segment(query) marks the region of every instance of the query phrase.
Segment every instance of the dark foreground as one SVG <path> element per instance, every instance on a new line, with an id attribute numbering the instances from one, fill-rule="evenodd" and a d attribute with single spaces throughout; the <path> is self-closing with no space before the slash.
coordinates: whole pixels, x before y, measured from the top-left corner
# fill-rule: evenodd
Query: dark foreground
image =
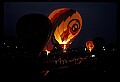
<path id="1" fill-rule="evenodd" d="M 84 81 L 90 79 L 90 81 L 94 81 L 95 78 L 102 79 L 107 79 L 109 80 L 115 78 L 114 80 L 116 80 L 118 77 L 120 72 L 119 65 L 119 58 L 117 54 L 115 57 L 111 57 L 108 61 L 107 59 L 107 63 L 101 63 L 98 61 L 92 61 L 90 60 L 86 61 L 82 61 L 78 64 L 73 64 L 75 63 L 70 64 L 66 64 L 57 66 L 54 65 L 56 64 L 44 64 L 42 63 L 40 58 L 31 56 L 17 56 L 3 57 L 1 63 L 1 76 L 3 81 L 45 81 L 56 80 L 61 81 L 68 80 L 66 81 L 77 80 Z"/>

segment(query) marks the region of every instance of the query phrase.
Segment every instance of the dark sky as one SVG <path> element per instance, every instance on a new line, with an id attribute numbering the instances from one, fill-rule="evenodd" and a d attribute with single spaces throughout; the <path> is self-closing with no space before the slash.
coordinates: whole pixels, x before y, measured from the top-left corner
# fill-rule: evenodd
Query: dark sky
<path id="1" fill-rule="evenodd" d="M 4 35 L 10 37 L 16 37 L 16 24 L 17 22 L 20 18 L 21 17 L 26 14 L 33 13 L 38 13 L 43 14 L 47 16 L 53 11 L 56 9 L 65 7 L 73 9 L 79 12 L 82 17 L 83 23 L 82 28 L 80 32 L 76 38 L 73 42 L 70 47 L 77 48 L 81 48 L 85 46 L 86 41 L 91 40 L 96 37 L 103 37 L 105 40 L 106 44 L 111 43 L 111 42 L 114 43 L 116 42 L 117 34 L 116 36 L 117 28 L 117 3 L 99 2 L 4 2 Z"/>

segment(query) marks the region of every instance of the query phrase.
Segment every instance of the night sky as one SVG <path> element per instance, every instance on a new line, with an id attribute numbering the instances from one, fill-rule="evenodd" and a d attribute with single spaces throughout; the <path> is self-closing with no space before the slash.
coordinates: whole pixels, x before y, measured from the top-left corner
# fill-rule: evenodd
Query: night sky
<path id="1" fill-rule="evenodd" d="M 60 8 L 64 8 L 64 7 L 73 9 L 79 12 L 82 17 L 82 22 L 83 20 L 82 27 L 82 28 L 80 32 L 76 38 L 70 46 L 70 47 L 75 48 L 81 48 L 85 46 L 86 41 L 94 39 L 96 37 L 102 37 L 106 40 L 105 41 L 106 44 L 111 43 L 116 43 L 117 29 L 117 3 L 94 2 L 4 2 L 4 35 L 7 37 L 17 37 L 16 32 L 16 24 L 17 22 L 23 15 L 31 13 L 39 13 L 44 15 L 49 16 L 50 13 L 56 9 Z"/>

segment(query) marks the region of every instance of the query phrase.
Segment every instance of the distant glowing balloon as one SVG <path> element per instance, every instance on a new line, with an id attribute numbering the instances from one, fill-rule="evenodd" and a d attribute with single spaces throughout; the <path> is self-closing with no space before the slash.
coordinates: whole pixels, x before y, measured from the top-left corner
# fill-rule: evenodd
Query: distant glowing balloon
<path id="1" fill-rule="evenodd" d="M 51 21 L 53 25 L 54 30 L 53 39 L 52 37 L 52 42 L 57 46 L 61 47 L 63 49 L 67 49 L 72 42 L 76 37 L 80 31 L 82 27 L 82 19 L 80 14 L 76 11 L 72 9 L 68 8 L 59 8 L 61 9 L 54 10 L 48 17 Z"/>
<path id="2" fill-rule="evenodd" d="M 87 49 L 91 52 L 91 51 L 94 47 L 93 41 L 87 41 L 86 44 Z"/>

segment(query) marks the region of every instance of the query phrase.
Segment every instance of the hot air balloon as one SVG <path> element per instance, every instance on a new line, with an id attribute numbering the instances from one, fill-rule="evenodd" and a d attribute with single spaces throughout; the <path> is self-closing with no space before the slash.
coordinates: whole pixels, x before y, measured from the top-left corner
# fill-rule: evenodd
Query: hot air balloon
<path id="1" fill-rule="evenodd" d="M 52 12 L 48 17 L 51 21 L 53 25 L 53 28 L 54 32 L 52 38 L 52 42 L 57 48 L 64 49 L 64 50 L 67 49 L 72 42 L 76 37 L 80 31 L 82 27 L 82 19 L 80 14 L 76 11 L 72 9 L 68 8 L 59 8 L 61 9 L 57 9 Z"/>
<path id="2" fill-rule="evenodd" d="M 41 14 L 35 13 L 29 13 L 31 14 L 27 14 L 21 17 L 18 21 L 16 25 L 16 30 L 18 38 L 24 42 L 24 46 L 28 49 L 27 50 L 33 51 L 35 54 L 35 52 L 39 53 L 43 48 L 51 36 L 52 26 L 52 24 L 50 20 L 47 16 Z"/>
<path id="3" fill-rule="evenodd" d="M 29 52 L 29 54 L 24 54 L 23 56 L 17 57 L 15 58 L 17 58 L 14 65 L 17 65 L 15 69 L 20 70 L 21 70 L 21 71 L 14 74 L 14 72 L 17 72 L 13 70 L 13 75 L 17 75 L 21 79 L 26 79 L 24 78 L 32 80 L 33 79 L 30 79 L 31 77 L 37 80 L 39 79 L 40 73 L 39 75 L 40 71 L 40 70 L 38 62 L 39 60 L 38 56 L 41 56 L 42 55 L 41 52 L 43 48 L 49 39 L 51 35 L 52 28 L 52 24 L 50 20 L 47 16 L 37 13 L 29 13 L 31 14 L 26 14 L 20 18 L 17 22 L 16 26 L 17 38 L 23 41 L 23 46 L 24 44 L 25 51 Z M 33 73 L 34 71 L 34 75 Z"/>
<path id="4" fill-rule="evenodd" d="M 87 49 L 91 52 L 91 51 L 94 47 L 93 41 L 91 40 L 89 41 L 87 41 L 86 44 Z"/>

